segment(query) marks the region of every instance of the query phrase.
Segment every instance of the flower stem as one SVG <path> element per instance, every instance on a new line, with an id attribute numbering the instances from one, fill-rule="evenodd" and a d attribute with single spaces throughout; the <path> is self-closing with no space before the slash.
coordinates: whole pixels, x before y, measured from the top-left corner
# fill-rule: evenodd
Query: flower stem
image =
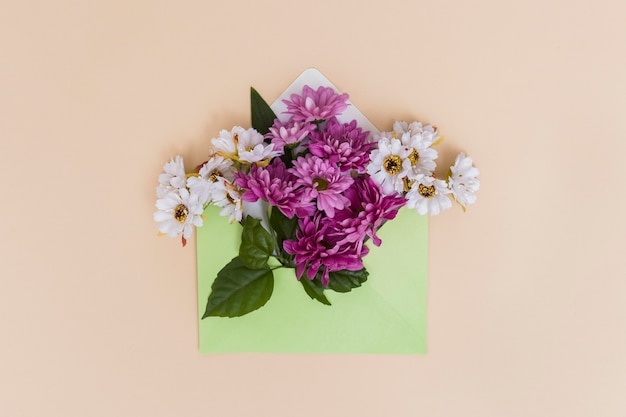
<path id="1" fill-rule="evenodd" d="M 281 267 L 293 268 L 293 267 L 290 260 L 279 255 L 271 255 L 275 258 L 281 263 Z"/>

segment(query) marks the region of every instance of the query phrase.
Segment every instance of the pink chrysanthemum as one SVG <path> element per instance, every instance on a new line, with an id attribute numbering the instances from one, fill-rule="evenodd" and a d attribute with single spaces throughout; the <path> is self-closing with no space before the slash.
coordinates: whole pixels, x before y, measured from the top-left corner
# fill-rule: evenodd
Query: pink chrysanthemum
<path id="1" fill-rule="evenodd" d="M 368 252 L 365 246 L 361 252 L 357 252 L 355 244 L 339 244 L 335 235 L 330 233 L 332 229 L 329 224 L 325 224 L 322 220 L 323 215 L 319 214 L 312 218 L 306 217 L 299 220 L 299 228 L 296 234 L 296 240 L 286 240 L 283 244 L 285 251 L 295 256 L 294 260 L 297 265 L 296 274 L 299 280 L 306 271 L 307 279 L 313 280 L 321 268 L 323 268 L 321 281 L 324 286 L 328 285 L 330 272 L 345 270 L 357 271 L 363 268 L 362 257 Z"/>
<path id="2" fill-rule="evenodd" d="M 406 199 L 396 194 L 385 196 L 379 186 L 368 176 L 363 175 L 355 178 L 353 186 L 346 190 L 344 194 L 351 202 L 342 210 L 336 211 L 334 219 L 328 219 L 327 223 L 333 221 L 336 225 L 337 237 L 341 243 L 351 242 L 361 246 L 366 236 L 371 238 L 376 246 L 380 246 L 381 240 L 376 234 L 377 229 L 382 225 L 385 220 L 391 220 L 396 217 L 398 209 L 406 204 Z"/>
<path id="3" fill-rule="evenodd" d="M 301 95 L 295 94 L 291 94 L 291 100 L 282 100 L 287 106 L 287 110 L 283 113 L 292 115 L 293 120 L 298 121 L 313 122 L 327 119 L 340 114 L 348 107 L 348 94 L 337 94 L 332 88 L 320 86 L 316 91 L 307 85 L 304 87 Z"/>
<path id="4" fill-rule="evenodd" d="M 342 210 L 349 201 L 342 193 L 352 185 L 353 179 L 348 175 L 343 175 L 337 165 L 313 155 L 308 154 L 304 157 L 300 157 L 294 161 L 293 167 L 288 170 L 297 178 L 295 185 L 300 187 L 299 191 L 302 206 L 312 205 L 314 200 L 316 200 L 317 208 L 325 212 L 327 216 L 334 217 L 335 210 Z"/>
<path id="5" fill-rule="evenodd" d="M 258 167 L 257 165 L 252 165 L 249 174 L 245 174 L 241 172 L 235 174 L 237 186 L 245 190 L 241 197 L 243 201 L 251 202 L 255 202 L 260 198 L 268 201 L 272 206 L 276 206 L 287 217 L 292 218 L 296 212 L 299 199 L 294 190 L 294 177 L 286 168 L 283 162 L 277 158 L 270 165 L 265 168 Z"/>
<path id="6" fill-rule="evenodd" d="M 269 132 L 265 136 L 266 139 L 270 139 L 274 145 L 274 149 L 282 149 L 286 146 L 293 146 L 303 141 L 312 131 L 316 129 L 316 125 L 309 123 L 300 121 L 296 121 L 292 119 L 285 123 L 282 122 L 278 119 L 276 119 L 272 127 L 270 127 Z"/>
<path id="7" fill-rule="evenodd" d="M 355 119 L 348 123 L 340 123 L 334 116 L 328 120 L 324 130 L 312 132 L 309 147 L 311 154 L 327 159 L 331 162 L 339 165 L 342 171 L 354 170 L 363 173 L 370 161 L 370 152 L 377 147 L 376 143 L 367 141 L 369 135 L 368 131 L 363 132 L 361 128 L 357 127 L 357 123 Z"/>

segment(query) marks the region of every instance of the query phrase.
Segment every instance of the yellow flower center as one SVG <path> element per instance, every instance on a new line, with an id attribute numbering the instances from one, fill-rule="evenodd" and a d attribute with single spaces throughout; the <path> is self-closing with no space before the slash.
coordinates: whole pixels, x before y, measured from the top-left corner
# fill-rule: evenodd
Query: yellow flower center
<path id="1" fill-rule="evenodd" d="M 215 169 L 211 171 L 208 178 L 210 182 L 214 183 L 218 181 L 218 177 L 222 177 L 224 175 L 217 169 Z"/>
<path id="2" fill-rule="evenodd" d="M 433 186 L 426 186 L 422 184 L 419 184 L 418 189 L 419 194 L 426 198 L 430 198 L 434 197 L 435 193 L 435 187 Z"/>
<path id="3" fill-rule="evenodd" d="M 415 180 L 412 181 L 405 177 L 403 183 L 404 187 L 404 191 L 408 193 L 412 187 L 415 182 Z"/>
<path id="4" fill-rule="evenodd" d="M 383 161 L 382 165 L 386 172 L 392 175 L 397 175 L 401 170 L 402 165 L 402 161 L 400 157 L 396 155 L 388 155 Z"/>
<path id="5" fill-rule="evenodd" d="M 183 204 L 179 204 L 174 210 L 174 219 L 180 223 L 184 223 L 186 220 L 189 213 L 189 212 L 188 208 L 184 205 Z"/>
<path id="6" fill-rule="evenodd" d="M 419 160 L 419 153 L 416 149 L 412 149 L 411 153 L 408 157 L 408 158 L 410 161 L 412 166 L 416 166 Z"/>

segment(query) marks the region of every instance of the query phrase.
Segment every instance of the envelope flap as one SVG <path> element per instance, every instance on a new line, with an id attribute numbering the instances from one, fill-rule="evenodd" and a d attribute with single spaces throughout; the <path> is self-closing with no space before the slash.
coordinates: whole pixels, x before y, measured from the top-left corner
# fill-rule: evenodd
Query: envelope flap
<path id="1" fill-rule="evenodd" d="M 282 101 L 290 98 L 292 94 L 300 94 L 304 86 L 307 85 L 312 88 L 316 89 L 321 86 L 328 87 L 332 87 L 335 91 L 340 92 L 321 72 L 314 68 L 309 68 L 302 73 L 270 106 L 281 121 L 287 120 L 290 116 L 282 114 L 288 107 Z M 354 105 L 350 100 L 348 100 L 349 106 L 337 119 L 343 122 L 347 122 L 353 120 L 357 120 L 358 126 L 365 131 L 369 131 L 372 133 L 379 131 Z"/>

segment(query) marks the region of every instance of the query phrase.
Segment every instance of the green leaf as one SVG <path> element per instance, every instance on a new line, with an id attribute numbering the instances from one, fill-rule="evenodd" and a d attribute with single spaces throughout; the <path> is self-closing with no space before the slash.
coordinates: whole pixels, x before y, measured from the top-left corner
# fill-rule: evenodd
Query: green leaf
<path id="1" fill-rule="evenodd" d="M 267 232 L 261 223 L 261 220 L 248 216 L 245 221 L 242 232 L 242 238 L 239 250 L 239 257 L 244 265 L 251 269 L 260 269 L 267 264 L 268 258 L 274 253 L 275 242 L 271 234 Z"/>
<path id="2" fill-rule="evenodd" d="M 366 281 L 369 274 L 365 268 L 357 271 L 342 270 L 340 271 L 334 271 L 329 273 L 329 283 L 327 288 L 340 293 L 350 292 L 354 288 L 360 287 L 362 283 Z M 317 275 L 315 280 L 317 285 L 321 287 L 320 274 Z"/>
<path id="3" fill-rule="evenodd" d="M 212 290 L 208 298 L 206 309 L 202 319 L 210 316 L 231 317 L 237 317 L 251 312 L 263 306 L 272 295 L 274 283 L 273 273 L 266 264 L 263 269 L 250 269 L 244 266 L 239 257 L 234 257 L 218 274 L 212 285 Z"/>
<path id="4" fill-rule="evenodd" d="M 278 239 L 280 243 L 285 240 L 291 239 L 295 239 L 297 227 L 298 227 L 298 220 L 296 216 L 290 219 L 283 214 L 277 207 L 273 206 L 271 211 L 270 220 L 270 224 L 276 233 Z"/>
<path id="5" fill-rule="evenodd" d="M 266 101 L 265 101 L 255 89 L 251 87 L 250 93 L 251 101 L 251 115 L 252 127 L 262 134 L 264 135 L 269 132 L 269 128 L 273 125 L 274 121 L 277 117 Z"/>
<path id="6" fill-rule="evenodd" d="M 324 288 L 317 285 L 312 281 L 303 276 L 299 281 L 301 282 L 305 291 L 310 298 L 318 301 L 323 304 L 327 305 L 331 305 L 330 301 L 327 298 L 324 294 Z"/>

